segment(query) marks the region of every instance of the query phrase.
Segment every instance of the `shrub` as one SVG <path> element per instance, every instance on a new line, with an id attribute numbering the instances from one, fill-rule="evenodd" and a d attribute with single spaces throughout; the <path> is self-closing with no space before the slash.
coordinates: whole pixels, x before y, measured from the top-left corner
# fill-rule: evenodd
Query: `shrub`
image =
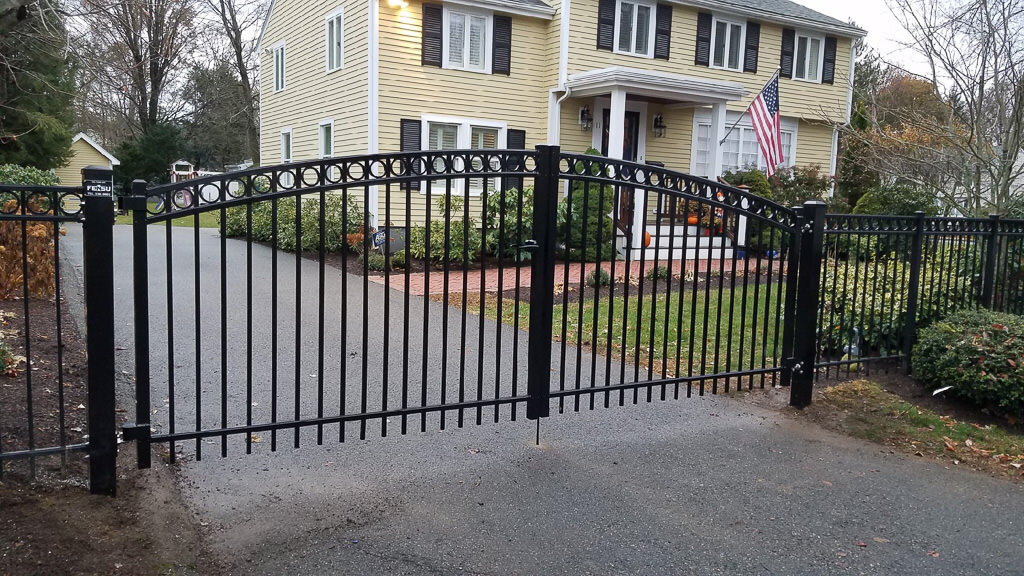
<path id="1" fill-rule="evenodd" d="M 898 258 L 883 258 L 874 264 L 850 263 L 828 259 L 823 264 L 822 282 L 824 282 L 821 321 L 819 325 L 819 341 L 824 349 L 836 352 L 852 342 L 854 328 L 859 332 L 861 351 L 901 351 L 909 289 L 905 279 L 909 277 L 909 264 Z M 922 281 L 919 293 L 917 322 L 919 327 L 925 326 L 950 311 L 974 305 L 973 278 L 958 271 L 945 268 L 940 262 L 948 262 L 951 256 L 938 253 L 922 262 L 921 277 L 930 281 Z M 942 286 L 941 290 L 933 289 L 931 279 Z M 948 274 L 946 278 L 938 278 L 938 272 Z"/>
<path id="2" fill-rule="evenodd" d="M 518 246 L 532 237 L 533 223 L 533 186 L 520 191 L 514 188 L 505 191 L 493 190 L 487 194 L 486 244 L 487 253 L 503 258 L 513 258 L 518 261 L 530 260 L 529 251 L 518 250 Z"/>
<path id="3" fill-rule="evenodd" d="M 615 240 L 614 223 L 611 217 L 615 196 L 612 186 L 573 181 L 571 195 L 563 198 L 559 203 L 557 231 L 559 239 L 564 247 L 565 255 L 570 260 L 593 261 L 609 260 L 615 257 Z M 582 175 L 584 168 L 582 163 L 578 163 L 574 172 Z M 587 150 L 587 154 L 598 155 L 597 151 L 592 148 Z M 592 170 L 594 174 L 599 174 L 600 166 L 594 166 Z"/>
<path id="4" fill-rule="evenodd" d="M 922 211 L 931 216 L 938 214 L 938 206 L 935 201 L 934 193 L 904 185 L 889 185 L 881 186 L 868 190 L 858 201 L 853 210 L 853 214 L 896 215 L 912 215 L 917 211 Z"/>
<path id="5" fill-rule="evenodd" d="M 426 241 L 426 227 L 416 226 L 411 229 L 409 240 L 409 254 L 416 258 L 427 258 L 436 263 L 449 263 L 468 264 L 473 262 L 481 249 L 482 239 L 475 219 L 466 217 L 463 199 L 456 197 L 449 199 L 445 196 L 440 196 L 436 203 L 439 212 L 429 222 L 430 243 L 428 255 Z M 448 227 L 449 234 L 446 238 L 446 219 L 450 220 Z"/>
<path id="6" fill-rule="evenodd" d="M 400 250 L 390 254 L 390 263 L 392 268 L 397 269 L 404 269 L 407 265 L 407 256 L 405 250 Z"/>
<path id="7" fill-rule="evenodd" d="M 1024 317 L 978 309 L 959 312 L 921 331 L 913 353 L 912 366 L 916 376 L 931 388 L 951 386 L 954 394 L 984 407 L 994 406 L 1016 417 L 1024 416 Z"/>
<path id="8" fill-rule="evenodd" d="M 725 173 L 722 178 L 734 186 L 746 186 L 752 194 L 790 206 L 784 201 L 776 199 L 780 195 L 784 197 L 801 197 L 806 194 L 810 195 L 807 199 L 817 199 L 824 192 L 824 188 L 819 192 L 789 191 L 783 190 L 784 183 L 793 180 L 791 171 L 790 177 L 784 180 L 774 178 L 770 181 L 761 170 L 753 169 Z M 748 218 L 745 245 L 752 253 L 762 254 L 770 250 L 781 252 L 788 237 L 781 229 L 755 218 Z M 808 178 L 800 177 L 801 186 L 807 187 Z"/>
<path id="9" fill-rule="evenodd" d="M 601 267 L 596 267 L 586 276 L 586 285 L 593 288 L 611 285 L 612 281 L 609 273 Z"/>
<path id="10" fill-rule="evenodd" d="M 46 186 L 59 185 L 59 180 L 53 171 L 49 170 L 41 170 L 33 167 L 29 167 L 12 164 L 0 164 L 0 184 L 42 185 Z"/>
<path id="11" fill-rule="evenodd" d="M 371 271 L 384 271 L 386 267 L 386 260 L 384 255 L 375 250 L 372 250 L 362 255 L 362 259 L 365 260 L 367 268 Z"/>
<path id="12" fill-rule="evenodd" d="M 15 367 L 14 364 L 13 355 L 0 336 L 0 376 L 5 374 L 10 375 Z"/>
<path id="13" fill-rule="evenodd" d="M 324 221 L 324 248 L 330 252 L 342 248 L 346 235 L 361 231 L 364 221 L 362 205 L 350 197 L 346 202 L 340 194 L 328 194 L 325 200 Z M 301 203 L 301 218 L 302 232 L 300 240 L 302 250 L 319 250 L 321 213 L 319 197 L 303 199 Z M 283 250 L 294 251 L 297 244 L 295 220 L 296 214 L 296 198 L 290 197 L 277 200 L 277 246 Z M 255 241 L 268 242 L 273 241 L 272 203 L 269 199 L 252 204 L 252 236 Z M 237 237 L 246 235 L 247 215 L 248 206 L 234 206 L 226 210 L 225 233 L 228 237 Z M 347 208 L 347 222 L 343 208 Z"/>
<path id="14" fill-rule="evenodd" d="M 0 300 L 20 297 L 24 295 L 27 286 L 28 297 L 49 298 L 54 294 L 55 271 L 54 260 L 54 245 L 52 224 L 41 222 L 20 222 L 16 220 L 0 221 Z M 47 212 L 46 207 L 36 200 L 29 200 L 28 212 L 40 213 Z M 6 200 L 0 209 L 9 213 L 17 210 L 17 199 Z M 27 279 L 23 271 L 23 260 L 27 260 Z M 24 223 L 25 242 L 21 241 Z M 60 228 L 59 233 L 64 234 L 64 229 Z"/>
<path id="15" fill-rule="evenodd" d="M 660 279 L 669 279 L 671 274 L 669 268 L 664 266 L 657 266 L 647 272 L 646 277 L 651 280 Z"/>

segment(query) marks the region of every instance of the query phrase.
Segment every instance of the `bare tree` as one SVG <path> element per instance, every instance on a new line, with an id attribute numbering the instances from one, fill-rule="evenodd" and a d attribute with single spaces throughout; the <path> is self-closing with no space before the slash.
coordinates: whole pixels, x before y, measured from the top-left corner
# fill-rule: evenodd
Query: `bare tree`
<path id="1" fill-rule="evenodd" d="M 203 0 L 207 11 L 212 17 L 219 36 L 224 46 L 223 54 L 217 55 L 217 60 L 230 62 L 239 79 L 245 105 L 244 113 L 247 121 L 247 138 L 249 155 L 257 161 L 259 157 L 259 134 L 258 87 L 255 81 L 258 74 L 259 58 L 255 50 L 259 32 L 269 4 L 268 0 Z"/>
<path id="2" fill-rule="evenodd" d="M 905 153 L 919 157 L 945 173 L 950 186 L 959 186 L 958 198 L 949 198 L 961 212 L 976 214 L 1005 211 L 1021 193 L 1020 182 L 1024 169 L 1022 150 L 1024 131 L 1024 0 L 890 0 L 893 12 L 914 40 L 910 45 L 929 65 L 929 80 L 938 97 L 949 105 L 944 119 L 927 114 L 917 114 L 907 119 L 918 134 L 918 145 L 906 147 Z"/>
<path id="3" fill-rule="evenodd" d="M 195 0 L 123 0 L 116 2 L 101 0 L 80 0 L 78 11 L 85 28 L 80 51 L 83 63 L 82 85 L 95 85 L 91 92 L 103 97 L 96 105 L 110 106 L 123 117 L 134 133 L 145 133 L 161 122 L 172 120 L 181 112 L 181 103 L 174 98 L 174 87 L 183 79 L 187 60 L 199 30 L 197 23 L 198 7 Z"/>

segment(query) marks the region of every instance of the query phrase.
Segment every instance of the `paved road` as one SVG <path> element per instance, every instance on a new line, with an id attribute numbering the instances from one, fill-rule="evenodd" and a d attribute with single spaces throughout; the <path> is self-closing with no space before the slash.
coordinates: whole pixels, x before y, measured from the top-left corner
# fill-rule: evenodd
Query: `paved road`
<path id="1" fill-rule="evenodd" d="M 324 446 L 315 445 L 315 431 L 303 432 L 301 449 L 291 448 L 292 433 L 279 434 L 278 452 L 270 453 L 267 436 L 246 456 L 238 443 L 230 444 L 227 458 L 219 458 L 219 439 L 203 443 L 203 461 L 193 462 L 194 444 L 179 445 L 184 461 L 180 478 L 190 505 L 210 525 L 212 548 L 239 574 L 1024 574 L 1024 490 L 1019 486 L 833 434 L 788 415 L 760 409 L 736 400 L 712 397 L 557 414 L 541 425 L 542 446 L 535 446 L 533 423 L 521 420 L 439 431 L 435 420 L 427 431 L 335 443 L 338 426 L 326 429 Z M 203 422 L 219 422 L 219 292 L 205 299 L 199 316 L 216 330 L 204 330 Z M 116 266 L 118 369 L 132 371 L 131 273 L 128 247 L 121 250 Z M 194 424 L 194 378 L 188 340 L 176 351 L 177 408 L 181 426 Z M 282 275 L 279 297 L 281 342 L 294 342 L 294 276 Z M 166 380 L 166 313 L 153 307 L 154 378 Z M 254 357 L 262 372 L 269 361 L 270 329 L 266 304 L 256 306 Z M 315 366 L 317 307 L 302 305 L 302 366 Z M 230 421 L 246 400 L 243 365 L 229 365 Z M 201 273 L 219 279 L 219 239 L 204 231 Z M 243 314 L 229 314 L 229 356 L 235 361 L 247 333 Z M 179 337 L 194 330 L 190 298 L 176 298 L 174 326 Z M 436 332 L 429 333 L 428 378 L 439 382 L 441 361 Z M 383 336 L 372 335 L 370 368 L 379 385 Z M 509 366 L 484 368 L 488 381 L 493 378 L 505 390 L 512 376 Z M 155 419 L 166 430 L 167 408 L 154 382 Z M 265 281 L 269 250 L 254 253 L 255 278 Z M 317 266 L 302 263 L 303 291 L 316 286 Z M 80 231 L 72 229 L 65 244 L 69 258 L 79 253 Z M 244 243 L 227 241 L 229 261 L 244 261 Z M 191 279 L 175 271 L 176 294 L 191 294 Z M 292 387 L 294 367 L 281 356 L 281 382 Z M 245 268 L 230 268 L 229 284 L 244 287 Z M 174 246 L 192 250 L 188 231 L 175 231 Z M 279 409 L 287 414 L 294 408 L 293 396 L 281 389 Z M 265 410 L 267 381 L 256 386 L 255 400 Z M 118 246 L 129 246 L 128 227 L 117 227 Z M 474 358 L 475 331 L 469 329 L 465 347 Z M 300 413 L 316 412 L 300 390 Z M 156 266 L 152 275 L 153 288 L 167 284 Z M 130 381 L 126 376 L 119 397 L 131 401 Z M 180 255 L 181 270 L 192 270 L 191 256 Z M 326 340 L 336 343 L 341 328 L 329 328 Z M 375 303 L 383 298 L 382 287 L 367 291 Z M 411 337 L 409 345 L 422 352 L 423 338 Z M 162 246 L 155 236 L 152 255 L 162 258 Z M 349 303 L 362 301 L 362 290 L 349 294 Z M 371 405 L 384 396 L 368 392 Z"/>

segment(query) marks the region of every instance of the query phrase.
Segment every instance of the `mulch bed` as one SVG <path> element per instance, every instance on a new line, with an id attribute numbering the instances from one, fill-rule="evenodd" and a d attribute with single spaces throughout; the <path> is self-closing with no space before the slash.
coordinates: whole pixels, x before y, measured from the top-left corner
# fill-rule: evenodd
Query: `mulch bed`
<path id="1" fill-rule="evenodd" d="M 86 348 L 65 305 L 61 306 L 61 327 L 58 339 L 56 304 L 52 301 L 32 299 L 28 303 L 30 357 L 26 361 L 25 318 L 25 302 L 21 300 L 0 301 L 0 327 L 5 345 L 18 360 L 16 366 L 6 374 L 0 375 L 0 440 L 4 452 L 23 450 L 30 448 L 28 408 L 30 383 L 31 387 L 32 442 L 36 448 L 61 446 L 61 387 L 63 391 L 64 440 L 66 444 L 82 443 L 87 432 Z M 36 476 L 85 470 L 81 455 L 75 454 L 67 459 L 68 469 L 63 468 L 60 455 L 37 458 Z M 11 477 L 21 477 L 30 473 L 28 460 L 4 463 L 4 480 L 9 482 Z"/>

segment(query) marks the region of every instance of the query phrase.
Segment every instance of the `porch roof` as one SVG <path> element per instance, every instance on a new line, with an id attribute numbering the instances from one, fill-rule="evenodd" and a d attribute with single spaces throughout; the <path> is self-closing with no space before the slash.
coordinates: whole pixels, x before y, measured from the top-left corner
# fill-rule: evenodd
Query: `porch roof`
<path id="1" fill-rule="evenodd" d="M 587 97 L 608 94 L 615 88 L 624 89 L 628 95 L 637 95 L 679 102 L 689 102 L 710 104 L 738 100 L 746 96 L 749 91 L 740 83 L 707 79 L 675 74 L 615 66 L 568 75 L 565 85 L 573 97 Z"/>

